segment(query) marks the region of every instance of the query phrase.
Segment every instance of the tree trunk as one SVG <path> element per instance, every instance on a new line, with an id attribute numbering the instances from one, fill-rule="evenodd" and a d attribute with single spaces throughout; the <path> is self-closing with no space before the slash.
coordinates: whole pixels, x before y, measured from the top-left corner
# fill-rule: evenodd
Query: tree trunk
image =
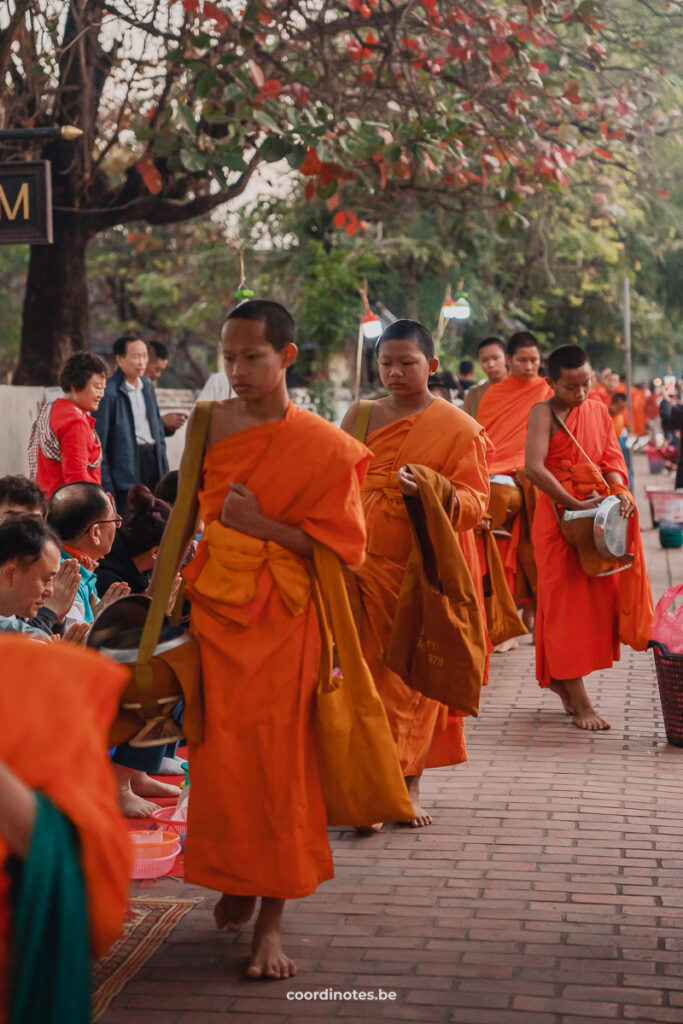
<path id="1" fill-rule="evenodd" d="M 413 257 L 409 255 L 405 270 L 404 282 L 405 294 L 405 299 L 407 314 L 407 318 L 419 321 L 417 297 L 417 287 L 415 269 L 415 262 Z"/>
<path id="2" fill-rule="evenodd" d="M 64 216 L 54 211 L 54 245 L 33 245 L 31 249 L 24 304 L 20 357 L 13 379 L 13 385 L 53 385 L 57 383 L 60 370 L 66 358 L 75 351 L 89 348 L 88 331 L 88 301 L 86 271 L 86 252 L 88 237 L 85 227 L 78 224 L 78 218 L 68 214 Z"/>

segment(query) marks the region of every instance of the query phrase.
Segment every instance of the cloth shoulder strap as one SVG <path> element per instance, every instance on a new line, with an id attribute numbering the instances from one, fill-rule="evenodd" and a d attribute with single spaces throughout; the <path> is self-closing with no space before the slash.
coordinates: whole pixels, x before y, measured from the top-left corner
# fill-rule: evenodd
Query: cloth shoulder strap
<path id="1" fill-rule="evenodd" d="M 562 421 L 553 408 L 549 406 L 552 415 L 556 422 L 568 435 L 575 444 L 584 457 L 591 466 L 598 474 L 609 489 L 609 485 L 602 472 L 588 455 L 578 440 L 563 420 Z"/>
<path id="2" fill-rule="evenodd" d="M 371 412 L 373 404 L 371 400 L 362 400 L 360 401 L 352 436 L 359 441 L 364 442 L 367 436 Z"/>
<path id="3" fill-rule="evenodd" d="M 195 408 L 191 429 L 187 442 L 185 458 L 176 502 L 166 528 L 167 540 L 140 643 L 135 674 L 138 687 L 143 692 L 152 689 L 152 676 L 149 664 L 157 645 L 171 590 L 182 552 L 181 546 L 187 530 L 200 482 L 206 439 L 212 408 L 212 402 L 198 402 Z"/>

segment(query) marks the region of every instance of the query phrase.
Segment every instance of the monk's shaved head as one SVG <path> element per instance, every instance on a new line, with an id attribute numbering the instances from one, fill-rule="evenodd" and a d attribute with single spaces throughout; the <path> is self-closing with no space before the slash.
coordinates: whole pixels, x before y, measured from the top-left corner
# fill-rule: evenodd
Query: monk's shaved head
<path id="1" fill-rule="evenodd" d="M 507 346 L 507 355 L 511 358 L 519 349 L 526 348 L 530 348 L 535 347 L 540 351 L 539 343 L 534 334 L 528 331 L 521 331 L 515 333 L 509 338 Z"/>
<path id="2" fill-rule="evenodd" d="M 91 525 L 99 520 L 110 518 L 112 514 L 112 505 L 107 495 L 99 485 L 89 482 L 66 484 L 56 490 L 50 499 L 47 520 L 52 529 L 54 529 L 64 543 L 81 536 L 88 530 Z"/>
<path id="3" fill-rule="evenodd" d="M 433 338 L 429 330 L 422 324 L 416 321 L 408 319 L 399 319 L 388 326 L 381 335 L 376 344 L 376 351 L 378 355 L 383 344 L 393 340 L 413 341 L 428 361 L 433 359 L 435 355 L 435 347 Z"/>
<path id="4" fill-rule="evenodd" d="M 552 351 L 548 358 L 548 374 L 551 380 L 555 381 L 559 380 L 563 370 L 574 370 L 589 364 L 589 360 L 585 351 L 577 345 L 571 344 L 560 346 Z"/>
<path id="5" fill-rule="evenodd" d="M 236 320 L 263 322 L 266 341 L 277 351 L 281 351 L 289 344 L 294 344 L 295 338 L 295 323 L 293 317 L 283 305 L 270 300 L 254 300 L 243 301 L 231 311 L 225 323 Z"/>

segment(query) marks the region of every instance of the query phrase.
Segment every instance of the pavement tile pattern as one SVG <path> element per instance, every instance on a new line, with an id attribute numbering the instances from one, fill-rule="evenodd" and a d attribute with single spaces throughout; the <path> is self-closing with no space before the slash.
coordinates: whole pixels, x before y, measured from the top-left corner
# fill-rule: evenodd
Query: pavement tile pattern
<path id="1" fill-rule="evenodd" d="M 494 657 L 492 676 L 478 719 L 468 724 L 469 764 L 427 772 L 422 789 L 436 824 L 420 831 L 392 825 L 375 835 L 359 836 L 350 830 L 330 830 L 337 876 L 310 898 L 292 903 L 286 916 L 287 950 L 299 966 L 299 976 L 288 982 L 248 982 L 243 979 L 251 932 L 234 937 L 215 932 L 212 918 L 213 894 L 173 879 L 136 884 L 136 894 L 202 896 L 202 900 L 111 1005 L 101 1024 L 218 1024 L 222 1021 L 279 1024 L 377 1020 L 469 1024 L 607 1024 L 614 1021 L 683 1024 L 683 751 L 666 744 L 651 653 L 626 652 L 615 669 L 589 677 L 589 691 L 613 728 L 607 733 L 587 734 L 573 727 L 555 697 L 535 684 L 532 646 L 524 642 L 517 651 Z M 652 530 L 645 538 L 655 594 L 683 576 L 683 554 L 662 551 Z M 567 622 L 567 643 L 577 642 Z"/>

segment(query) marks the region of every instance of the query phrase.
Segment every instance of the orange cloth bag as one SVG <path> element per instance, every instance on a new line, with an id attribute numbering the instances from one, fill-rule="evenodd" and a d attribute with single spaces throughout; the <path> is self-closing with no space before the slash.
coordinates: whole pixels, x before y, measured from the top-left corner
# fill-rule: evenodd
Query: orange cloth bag
<path id="1" fill-rule="evenodd" d="M 485 673 L 487 649 L 483 610 L 457 535 L 452 527 L 455 490 L 451 482 L 436 471 L 424 466 L 411 464 L 409 468 L 418 485 L 420 495 L 404 500 L 409 513 L 414 546 L 403 578 L 391 636 L 384 653 L 385 664 L 414 689 L 462 714 L 476 716 Z"/>
<path id="2" fill-rule="evenodd" d="M 319 618 L 322 647 L 319 685 L 316 693 L 315 720 L 319 773 L 329 825 L 368 826 L 379 821 L 410 820 L 414 814 L 384 707 L 362 653 L 342 575 L 341 563 L 337 555 L 324 545 L 316 543 L 314 551 L 315 577 L 313 581 L 313 594 Z M 335 639 L 342 678 L 332 675 L 332 634 Z"/>

